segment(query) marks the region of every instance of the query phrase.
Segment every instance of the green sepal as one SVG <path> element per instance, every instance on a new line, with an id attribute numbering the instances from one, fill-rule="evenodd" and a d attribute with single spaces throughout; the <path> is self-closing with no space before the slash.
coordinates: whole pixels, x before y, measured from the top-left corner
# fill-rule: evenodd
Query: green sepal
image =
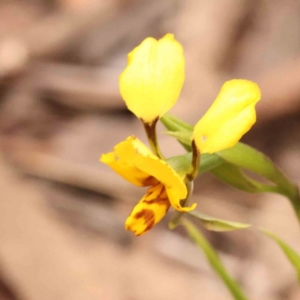
<path id="1" fill-rule="evenodd" d="M 225 232 L 244 229 L 248 228 L 252 225 L 235 222 L 225 220 L 217 218 L 201 213 L 197 210 L 193 210 L 186 213 L 191 216 L 200 221 L 205 228 L 211 231 L 221 232 Z"/>

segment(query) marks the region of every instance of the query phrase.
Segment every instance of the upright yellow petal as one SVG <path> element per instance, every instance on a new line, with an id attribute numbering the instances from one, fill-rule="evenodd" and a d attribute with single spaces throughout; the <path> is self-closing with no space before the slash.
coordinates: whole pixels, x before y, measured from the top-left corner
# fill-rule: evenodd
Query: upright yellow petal
<path id="1" fill-rule="evenodd" d="M 114 152 L 110 152 L 110 153 L 103 154 L 100 159 L 100 161 L 107 165 L 122 177 L 129 182 L 137 186 L 143 186 L 148 185 L 144 183 L 147 182 L 149 177 L 149 175 L 144 173 L 137 169 L 124 163 L 121 163 L 117 158 Z"/>
<path id="2" fill-rule="evenodd" d="M 127 219 L 125 225 L 126 230 L 131 230 L 135 235 L 139 236 L 143 234 L 149 230 L 163 218 L 169 209 L 170 205 L 168 198 L 163 185 L 160 183 L 150 188 L 149 188 L 146 194 L 134 208 L 130 215 Z"/>
<path id="3" fill-rule="evenodd" d="M 197 147 L 201 153 L 213 153 L 228 148 L 233 147 L 247 131 L 249 131 L 252 126 L 256 121 L 255 105 L 261 99 L 261 93 L 257 84 L 251 81 L 234 79 L 236 80 L 227 81 L 223 86 L 218 96 L 215 101 L 204 116 L 195 126 L 193 136 Z"/>
<path id="4" fill-rule="evenodd" d="M 184 80 L 184 71 L 185 63 L 181 44 L 175 40 L 173 34 L 168 34 L 159 40 L 152 38 L 147 38 L 138 46 L 134 50 L 128 54 L 128 65 L 120 76 L 119 84 L 121 94 L 129 110 L 146 123 L 150 123 L 165 114 L 174 105 L 178 98 L 182 88 Z"/>

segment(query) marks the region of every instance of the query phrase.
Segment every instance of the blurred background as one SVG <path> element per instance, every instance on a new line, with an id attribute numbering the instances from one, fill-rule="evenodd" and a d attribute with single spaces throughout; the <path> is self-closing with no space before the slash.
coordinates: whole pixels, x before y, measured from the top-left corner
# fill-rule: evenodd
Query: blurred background
<path id="1" fill-rule="evenodd" d="M 151 231 L 138 239 L 124 229 L 124 221 L 144 192 L 124 181 L 98 160 L 101 154 L 111 150 L 116 143 L 133 134 L 145 141 L 145 136 L 140 122 L 127 110 L 118 92 L 118 76 L 125 66 L 127 53 L 149 35 L 158 38 L 170 32 L 183 44 L 186 58 L 186 81 L 180 98 L 171 113 L 192 124 L 198 120 L 213 101 L 224 81 L 233 78 L 243 78 L 255 81 L 261 86 L 263 98 L 258 105 L 258 122 L 242 140 L 267 154 L 297 183 L 300 179 L 300 1 L 249 0 L 150 0 L 0 0 L 0 280 L 0 300 L 79 300 L 88 299 L 123 300 L 232 299 L 228 291 L 210 268 L 200 250 L 190 242 L 180 228 L 172 232 L 167 229 L 167 223 L 173 212 Z M 203 230 L 233 277 L 237 279 L 250 299 L 263 300 L 299 300 L 300 294 L 294 271 L 280 250 L 268 239 L 253 230 L 224 233 L 214 233 Z M 280 196 L 271 194 L 250 194 L 228 187 L 208 174 L 198 177 L 193 198 L 202 212 L 222 218 L 270 228 L 300 253 L 300 234 L 299 225 L 287 200 Z M 164 128 L 159 126 L 161 149 L 168 156 L 184 153 L 183 149 L 172 139 L 162 134 Z"/>

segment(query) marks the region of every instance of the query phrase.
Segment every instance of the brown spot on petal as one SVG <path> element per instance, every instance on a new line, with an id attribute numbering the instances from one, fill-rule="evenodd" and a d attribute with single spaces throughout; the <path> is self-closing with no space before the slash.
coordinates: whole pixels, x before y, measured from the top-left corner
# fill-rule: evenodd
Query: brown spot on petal
<path id="1" fill-rule="evenodd" d="M 166 198 L 162 198 L 158 197 L 158 198 L 150 200 L 146 200 L 145 198 L 144 202 L 146 202 L 148 204 L 155 204 L 153 203 L 160 205 L 170 206 L 169 200 Z"/>
<path id="2" fill-rule="evenodd" d="M 154 186 L 158 184 L 158 180 L 152 176 L 151 176 L 147 178 L 143 181 L 143 186 Z"/>
<path id="3" fill-rule="evenodd" d="M 148 190 L 145 197 L 143 201 L 144 202 L 148 204 L 155 204 L 155 203 L 159 205 L 165 205 L 167 208 L 168 209 L 170 205 L 170 204 L 169 200 L 165 191 L 165 188 L 162 188 L 162 189 L 155 199 L 150 199 L 152 200 L 147 199 L 152 193 L 151 189 Z"/>
<path id="4" fill-rule="evenodd" d="M 155 224 L 155 216 L 153 211 L 149 209 L 144 209 L 139 212 L 135 214 L 134 218 L 137 219 L 143 218 L 144 219 L 144 223 L 146 226 L 145 232 L 152 228 Z"/>

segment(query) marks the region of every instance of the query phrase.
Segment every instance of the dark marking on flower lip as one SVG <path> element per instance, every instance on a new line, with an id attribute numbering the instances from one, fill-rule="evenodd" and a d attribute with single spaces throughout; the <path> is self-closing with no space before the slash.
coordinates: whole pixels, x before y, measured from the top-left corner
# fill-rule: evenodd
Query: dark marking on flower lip
<path id="1" fill-rule="evenodd" d="M 153 204 L 164 205 L 168 208 L 167 209 L 169 208 L 170 204 L 169 200 L 165 192 L 165 188 L 163 187 L 160 192 L 157 196 L 156 198 L 152 199 L 149 200 L 148 197 L 150 197 L 152 194 L 154 192 L 149 189 L 148 191 L 147 191 L 145 196 L 143 202 L 149 204 L 149 205 Z"/>
<path id="2" fill-rule="evenodd" d="M 148 204 L 153 204 L 164 205 L 168 207 L 170 206 L 170 204 L 168 198 L 161 198 L 160 197 L 153 199 L 149 200 L 145 199 L 144 202 Z"/>
<path id="3" fill-rule="evenodd" d="M 139 212 L 135 214 L 134 218 L 137 219 L 143 218 L 144 219 L 144 223 L 146 226 L 144 233 L 145 232 L 151 229 L 155 224 L 155 215 L 153 211 L 149 209 L 144 209 Z"/>
<path id="4" fill-rule="evenodd" d="M 151 176 L 147 178 L 143 181 L 143 185 L 146 186 L 154 186 L 158 184 L 159 182 L 157 179 L 152 176 Z"/>

